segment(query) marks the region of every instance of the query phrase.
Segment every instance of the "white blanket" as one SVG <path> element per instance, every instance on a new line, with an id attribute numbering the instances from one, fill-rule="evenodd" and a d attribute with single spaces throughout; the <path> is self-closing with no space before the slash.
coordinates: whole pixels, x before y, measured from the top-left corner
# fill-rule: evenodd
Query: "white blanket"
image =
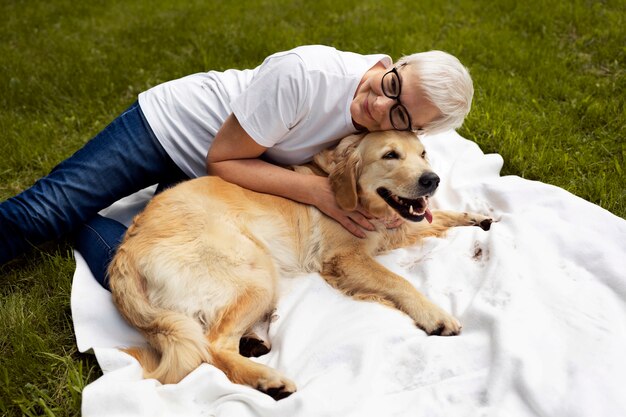
<path id="1" fill-rule="evenodd" d="M 177 385 L 163 385 L 153 380 L 143 380 L 137 362 L 115 348 L 143 343 L 142 337 L 122 320 L 114 308 L 108 292 L 99 287 L 78 253 L 72 296 L 72 310 L 79 351 L 93 350 L 105 374 L 83 390 L 83 416 L 222 416 L 227 417 L 386 416 L 581 416 L 626 416 L 626 221 L 557 187 L 512 176 L 499 177 L 502 160 L 499 155 L 486 155 L 473 143 L 451 133 L 424 139 L 433 167 L 443 180 L 432 205 L 436 208 L 485 212 L 500 220 L 487 232 L 475 227 L 456 228 L 444 239 L 431 239 L 418 246 L 380 256 L 378 261 L 401 275 L 463 323 L 463 333 L 456 337 L 425 336 L 403 313 L 372 303 L 355 301 L 331 289 L 317 273 L 283 279 L 277 320 L 272 323 L 269 334 L 273 344 L 271 353 L 253 360 L 275 367 L 297 383 L 298 393 L 278 402 L 251 388 L 230 383 L 222 372 L 205 363 Z M 147 191 L 119 203 L 109 214 L 126 222 L 151 192 Z"/>

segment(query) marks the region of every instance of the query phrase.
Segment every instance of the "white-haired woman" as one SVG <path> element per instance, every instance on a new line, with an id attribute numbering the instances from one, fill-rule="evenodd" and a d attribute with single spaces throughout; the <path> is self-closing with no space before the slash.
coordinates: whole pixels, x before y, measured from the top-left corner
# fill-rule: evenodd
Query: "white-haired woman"
<path id="1" fill-rule="evenodd" d="M 199 73 L 161 84 L 140 94 L 137 101 L 81 149 L 24 192 L 0 204 L 0 264 L 20 255 L 30 246 L 77 231 L 77 245 L 99 282 L 107 288 L 106 268 L 125 230 L 121 224 L 96 214 L 120 198 L 153 184 L 168 185 L 184 179 L 207 175 L 218 175 L 226 180 L 256 191 L 273 194 L 315 206 L 340 223 L 357 237 L 365 236 L 361 228 L 372 229 L 366 213 L 344 211 L 338 207 L 326 178 L 299 174 L 275 164 L 299 164 L 309 161 L 318 151 L 335 144 L 343 137 L 355 132 L 395 129 L 429 133 L 458 128 L 470 110 L 473 93 L 472 81 L 466 69 L 455 57 L 440 51 L 418 53 L 402 58 L 394 65 L 387 55 L 365 55 L 339 51 L 331 47 L 313 45 L 273 54 L 255 69 Z"/>

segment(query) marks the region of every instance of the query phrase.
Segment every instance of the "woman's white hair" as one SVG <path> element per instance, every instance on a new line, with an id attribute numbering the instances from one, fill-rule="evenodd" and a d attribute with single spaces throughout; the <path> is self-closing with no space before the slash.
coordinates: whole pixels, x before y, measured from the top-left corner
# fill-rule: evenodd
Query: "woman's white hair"
<path id="1" fill-rule="evenodd" d="M 441 112 L 442 116 L 423 128 L 424 133 L 437 133 L 448 130 L 459 128 L 470 110 L 474 91 L 472 80 L 468 71 L 456 57 L 445 52 L 436 50 L 418 53 L 403 57 L 396 63 L 397 67 L 405 65 L 417 75 L 420 89 L 425 95 Z"/>

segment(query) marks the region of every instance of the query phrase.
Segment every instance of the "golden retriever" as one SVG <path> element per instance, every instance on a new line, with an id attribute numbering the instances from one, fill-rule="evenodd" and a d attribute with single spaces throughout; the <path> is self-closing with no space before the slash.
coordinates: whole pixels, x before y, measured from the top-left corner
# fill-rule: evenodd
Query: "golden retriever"
<path id="1" fill-rule="evenodd" d="M 109 268 L 110 285 L 114 301 L 122 315 L 146 337 L 150 346 L 125 349 L 143 366 L 145 376 L 166 383 L 175 383 L 204 362 L 212 364 L 223 371 L 232 382 L 249 385 L 279 400 L 296 391 L 296 385 L 276 370 L 255 362 L 239 354 L 243 336 L 249 342 L 257 339 L 249 330 L 275 309 L 277 280 L 282 275 L 304 272 L 319 272 L 330 285 L 359 300 L 373 300 L 396 308 L 410 316 L 425 333 L 445 336 L 458 334 L 462 327 L 456 319 L 429 301 L 407 281 L 378 264 L 373 257 L 384 251 L 413 244 L 427 236 L 441 236 L 449 227 L 471 225 L 488 230 L 492 219 L 478 214 L 430 211 L 427 202 L 440 181 L 430 168 L 423 145 L 413 133 L 389 131 L 350 136 L 342 140 L 336 148 L 319 153 L 308 166 L 295 167 L 299 172 L 329 176 L 338 203 L 344 210 L 354 210 L 359 204 L 376 218 L 388 218 L 399 215 L 407 220 L 399 228 L 387 229 L 381 221 L 373 220 L 377 231 L 367 231 L 364 239 L 357 238 L 315 208 L 280 197 L 253 192 L 215 177 L 204 177 L 184 182 L 156 196 L 134 220 Z M 257 353 L 267 352 L 267 346 L 261 346 Z"/>

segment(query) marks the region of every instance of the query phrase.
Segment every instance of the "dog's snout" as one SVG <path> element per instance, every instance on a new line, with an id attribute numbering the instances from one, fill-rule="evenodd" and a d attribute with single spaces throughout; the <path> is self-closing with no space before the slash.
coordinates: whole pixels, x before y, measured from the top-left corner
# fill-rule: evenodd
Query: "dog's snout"
<path id="1" fill-rule="evenodd" d="M 428 192 L 434 191 L 439 185 L 440 179 L 436 173 L 432 172 L 426 172 L 421 175 L 418 181 L 419 185 Z"/>

